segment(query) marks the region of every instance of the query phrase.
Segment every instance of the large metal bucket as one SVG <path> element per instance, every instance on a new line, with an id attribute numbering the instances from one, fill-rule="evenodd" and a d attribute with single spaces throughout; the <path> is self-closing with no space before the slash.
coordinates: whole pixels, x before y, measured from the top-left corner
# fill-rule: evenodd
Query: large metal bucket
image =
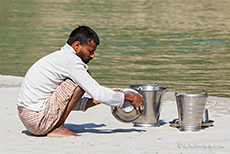
<path id="1" fill-rule="evenodd" d="M 180 126 L 180 130 L 183 131 L 199 131 L 201 128 L 202 119 L 203 117 L 203 113 L 205 108 L 206 102 L 208 96 L 207 93 L 204 95 L 186 94 L 181 94 L 175 93 L 177 104 L 178 113 Z"/>
<path id="2" fill-rule="evenodd" d="M 162 87 L 159 87 L 158 84 L 153 85 L 147 84 L 139 84 L 135 85 L 132 85 L 129 87 L 139 92 L 143 97 L 144 103 L 145 103 L 145 107 L 143 113 L 140 117 L 139 119 L 134 122 L 134 126 L 147 127 L 155 126 L 159 126 L 159 118 L 162 105 L 163 101 L 163 98 L 166 91 L 166 88 Z"/>

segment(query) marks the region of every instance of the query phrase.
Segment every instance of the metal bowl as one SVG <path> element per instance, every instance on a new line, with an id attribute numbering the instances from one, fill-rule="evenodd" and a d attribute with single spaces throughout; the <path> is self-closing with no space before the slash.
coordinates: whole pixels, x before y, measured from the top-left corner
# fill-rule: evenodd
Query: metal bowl
<path id="1" fill-rule="evenodd" d="M 112 107 L 111 106 L 111 111 L 114 117 L 118 120 L 122 122 L 132 122 L 139 118 L 140 114 L 137 114 L 137 113 L 134 107 L 129 101 L 125 101 L 123 106 L 122 108 Z M 130 89 L 126 88 L 128 89 L 123 89 L 123 92 L 126 93 L 139 93 L 133 89 Z"/>

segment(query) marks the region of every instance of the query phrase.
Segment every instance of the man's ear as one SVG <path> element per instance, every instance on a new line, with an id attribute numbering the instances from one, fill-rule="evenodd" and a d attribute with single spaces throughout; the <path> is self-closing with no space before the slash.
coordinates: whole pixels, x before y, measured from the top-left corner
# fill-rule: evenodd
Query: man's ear
<path id="1" fill-rule="evenodd" d="M 71 46 L 76 52 L 81 48 L 81 45 L 79 41 L 75 41 Z"/>

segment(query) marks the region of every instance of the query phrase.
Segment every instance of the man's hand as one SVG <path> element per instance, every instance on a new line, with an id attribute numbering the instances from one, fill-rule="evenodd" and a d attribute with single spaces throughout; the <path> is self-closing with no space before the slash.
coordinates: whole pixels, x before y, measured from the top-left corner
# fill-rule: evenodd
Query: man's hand
<path id="1" fill-rule="evenodd" d="M 137 113 L 138 114 L 142 114 L 143 110 L 145 105 L 142 97 L 139 93 L 134 93 L 136 94 L 132 93 L 125 93 L 125 101 L 130 101 L 131 103 L 134 107 Z"/>

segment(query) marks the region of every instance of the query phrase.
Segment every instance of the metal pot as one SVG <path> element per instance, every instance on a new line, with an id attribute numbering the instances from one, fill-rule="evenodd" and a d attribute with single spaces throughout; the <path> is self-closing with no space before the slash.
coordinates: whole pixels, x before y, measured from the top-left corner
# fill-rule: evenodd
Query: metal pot
<path id="1" fill-rule="evenodd" d="M 175 95 L 177 104 L 178 113 L 180 124 L 180 130 L 183 131 L 198 131 L 201 129 L 202 119 L 208 95 L 207 92 L 205 95 L 189 94 L 178 94 L 176 91 Z"/>
<path id="2" fill-rule="evenodd" d="M 125 101 L 123 106 L 122 108 L 112 107 L 111 106 L 111 111 L 114 117 L 118 120 L 122 122 L 132 122 L 139 118 L 140 116 L 140 114 L 137 114 L 137 113 L 134 107 L 129 101 Z M 132 89 L 123 89 L 123 92 L 126 93 L 138 93 L 138 92 Z M 142 110 L 144 109 L 139 108 Z"/>
<path id="3" fill-rule="evenodd" d="M 134 89 L 140 93 L 143 97 L 144 103 L 145 103 L 145 107 L 143 113 L 139 119 L 134 122 L 134 126 L 148 127 L 151 126 L 159 126 L 159 118 L 162 105 L 163 101 L 163 98 L 166 91 L 166 88 L 162 87 L 159 87 L 158 84 L 150 85 L 152 84 L 138 84 L 136 85 L 131 85 L 130 88 Z"/>

